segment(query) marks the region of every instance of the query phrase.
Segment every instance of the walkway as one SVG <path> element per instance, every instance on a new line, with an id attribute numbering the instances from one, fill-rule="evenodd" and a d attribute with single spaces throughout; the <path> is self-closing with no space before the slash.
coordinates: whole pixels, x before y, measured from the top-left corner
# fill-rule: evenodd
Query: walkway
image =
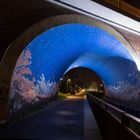
<path id="1" fill-rule="evenodd" d="M 99 138 L 99 134 L 97 130 L 98 129 L 95 121 L 93 118 L 88 105 L 87 101 L 83 102 L 83 98 L 69 98 L 69 99 L 61 101 L 60 100 L 51 103 L 42 111 L 33 116 L 31 116 L 7 128 L 0 130 L 0 139 L 7 138 L 12 139 L 31 139 L 52 140 L 90 140 L 90 136 L 94 136 L 93 139 L 98 140 L 102 140 Z M 84 129 L 84 124 L 85 126 L 85 132 Z M 83 119 L 85 118 L 86 120 Z"/>
<path id="2" fill-rule="evenodd" d="M 99 130 L 94 117 L 90 108 L 87 100 L 85 100 L 84 103 L 84 136 L 85 140 L 102 140 L 102 138 Z"/>

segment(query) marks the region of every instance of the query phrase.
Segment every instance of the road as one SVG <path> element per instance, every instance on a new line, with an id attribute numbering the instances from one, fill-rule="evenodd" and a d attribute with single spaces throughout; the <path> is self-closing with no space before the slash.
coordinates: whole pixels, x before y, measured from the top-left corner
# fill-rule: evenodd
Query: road
<path id="1" fill-rule="evenodd" d="M 87 110 L 87 108 L 89 108 L 87 101 L 83 101 L 86 99 L 80 98 L 71 97 L 71 98 L 64 100 L 58 100 L 55 102 L 50 103 L 50 104 L 41 111 L 27 118 L 4 129 L 0 129 L 0 139 L 5 139 L 3 138 L 10 139 L 27 139 L 52 140 L 85 140 L 89 139 L 90 135 L 94 137 L 96 138 L 98 137 L 99 138 L 98 132 L 98 136 L 94 136 L 96 135 L 97 126 L 96 125 L 95 129 L 90 126 L 86 125 L 86 131 L 84 131 L 84 122 L 86 122 L 91 125 L 91 123 L 88 123 L 88 120 L 85 121 L 84 118 L 88 118 L 91 122 L 91 117 L 94 117 L 90 115 L 88 115 L 89 111 L 84 111 L 85 105 Z M 91 135 L 91 128 L 95 133 L 95 134 Z M 88 117 L 85 117 L 85 113 L 87 114 Z"/>

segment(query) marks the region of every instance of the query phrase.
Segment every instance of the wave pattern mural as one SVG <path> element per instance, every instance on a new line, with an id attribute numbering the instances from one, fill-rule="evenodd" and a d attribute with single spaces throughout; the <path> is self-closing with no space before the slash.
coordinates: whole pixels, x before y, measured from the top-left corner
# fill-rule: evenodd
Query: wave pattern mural
<path id="1" fill-rule="evenodd" d="M 11 83 L 10 104 L 10 112 L 12 113 L 17 111 L 24 107 L 24 105 L 37 103 L 41 101 L 41 99 L 53 97 L 56 93 L 58 86 L 59 79 L 64 75 L 67 71 L 76 67 L 86 67 L 91 69 L 98 73 L 104 82 L 107 90 L 107 95 L 113 97 L 117 98 L 121 98 L 125 100 L 131 100 L 132 98 L 138 101 L 139 97 L 139 90 L 140 76 L 133 58 L 127 48 L 117 39 L 113 35 L 106 31 L 100 28 L 83 24 L 63 24 L 55 27 L 41 34 L 28 44 L 26 48 L 22 53 L 19 58 L 15 67 Z"/>

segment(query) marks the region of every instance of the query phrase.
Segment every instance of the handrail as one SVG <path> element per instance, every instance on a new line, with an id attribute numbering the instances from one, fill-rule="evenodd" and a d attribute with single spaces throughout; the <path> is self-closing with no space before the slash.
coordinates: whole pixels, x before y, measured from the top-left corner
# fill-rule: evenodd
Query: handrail
<path id="1" fill-rule="evenodd" d="M 130 114 L 126 113 L 125 114 L 125 118 L 127 118 L 139 124 L 140 126 L 140 119 Z"/>
<path id="2" fill-rule="evenodd" d="M 140 118 L 140 110 L 128 107 L 129 106 L 126 106 L 123 104 L 118 103 L 107 100 L 105 100 L 106 102 L 124 111 L 127 113 L 132 115 L 136 117 L 136 118 Z"/>
<path id="3" fill-rule="evenodd" d="M 140 123 L 140 119 L 135 117 L 136 116 L 130 115 L 132 114 L 125 113 L 123 119 L 124 123 L 123 121 L 124 128 L 125 126 L 128 130 L 128 128 L 133 132 L 131 133 L 135 134 L 135 137 L 139 137 L 140 140 L 140 130 L 139 131 L 136 129 L 140 129 Z"/>
<path id="4" fill-rule="evenodd" d="M 125 139 L 126 133 L 133 137 L 134 139 L 139 140 L 140 140 L 140 134 L 138 133 L 132 128 L 133 124 L 135 124 L 139 127 L 137 128 L 140 128 L 140 119 L 134 116 L 129 114 L 122 110 L 104 101 L 103 100 L 96 97 L 92 94 L 88 93 L 87 95 L 90 99 L 90 100 L 94 102 L 104 110 L 110 114 L 110 116 L 111 116 L 115 118 L 116 118 L 116 122 L 118 118 L 119 119 L 121 124 L 122 134 L 120 135 L 125 135 L 125 136 L 122 136 L 122 140 L 127 140 L 127 139 L 126 137 Z M 115 115 L 118 114 L 120 115 Z M 113 114 L 113 116 L 112 116 L 112 114 Z M 93 111 L 94 113 L 94 110 Z"/>
<path id="5" fill-rule="evenodd" d="M 98 102 L 103 107 L 104 106 L 104 108 L 106 111 L 109 111 L 110 113 L 113 113 L 113 115 L 117 116 L 119 120 L 120 119 L 121 120 L 122 117 L 122 114 L 126 113 L 120 109 L 102 100 L 102 99 L 100 99 L 98 97 L 96 97 L 94 95 L 90 94 L 91 98 L 92 98 L 97 101 L 96 102 Z M 119 116 L 115 114 L 118 113 L 119 115 Z M 112 111 L 115 111 L 115 112 L 112 112 Z M 102 104 L 102 105 L 101 104 Z M 111 111 L 112 110 L 112 111 Z M 115 113 L 116 112 L 116 113 Z"/>

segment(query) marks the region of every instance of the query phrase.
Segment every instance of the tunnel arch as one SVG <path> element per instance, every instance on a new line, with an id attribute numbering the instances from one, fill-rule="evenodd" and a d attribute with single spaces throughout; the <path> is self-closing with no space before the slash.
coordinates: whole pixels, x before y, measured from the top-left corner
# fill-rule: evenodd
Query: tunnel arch
<path id="1" fill-rule="evenodd" d="M 133 56 L 134 60 L 136 60 L 138 59 L 136 54 L 132 47 L 126 39 L 118 32 L 113 28 L 112 27 L 97 20 L 80 15 L 60 15 L 62 16 L 57 16 L 48 18 L 36 24 L 30 28 L 28 29 L 22 34 L 9 46 L 2 59 L 0 65 L 0 75 L 4 76 L 3 75 L 4 72 L 5 74 L 5 70 L 7 71 L 6 74 L 7 75 L 4 79 L 2 78 L 1 79 L 2 82 L 2 79 L 6 82 L 10 81 L 11 77 L 11 74 L 15 66 L 17 60 L 19 56 L 28 43 L 40 34 L 45 31 L 46 31 L 51 28 L 60 25 L 70 23 L 81 23 L 93 26 L 96 26 L 108 32 L 114 36 L 129 50 L 131 55 Z M 6 63 L 7 65 L 6 70 L 4 66 Z M 12 61 L 11 63 L 11 58 L 13 59 Z M 7 76 L 7 79 L 5 79 L 6 78 Z"/>
<path id="2" fill-rule="evenodd" d="M 72 88 L 74 94 L 74 90 L 77 90 L 76 92 L 78 92 L 77 88 L 78 89 L 80 89 L 80 90 L 84 89 L 84 92 L 89 92 L 87 91 L 91 92 L 95 91 L 97 92 L 95 93 L 100 92 L 98 93 L 103 92 L 101 93 L 104 97 L 106 93 L 107 94 L 106 90 L 106 86 L 105 83 L 97 72 L 96 72 L 92 69 L 88 67 L 78 66 L 80 67 L 75 67 L 65 72 L 60 80 L 60 84 L 59 88 L 60 94 L 61 92 L 63 93 L 67 93 L 67 80 L 70 79 L 72 83 Z M 96 91 L 95 89 L 96 87 Z M 79 95 L 78 93 L 77 95 Z"/>
<path id="3" fill-rule="evenodd" d="M 26 46 L 28 44 L 36 37 L 40 34 L 45 31 L 47 31 L 53 27 L 60 25 L 74 23 L 80 24 L 84 24 L 96 27 L 105 31 L 113 36 L 124 46 L 128 49 L 134 60 L 138 58 L 137 57 L 133 49 L 126 39 L 118 32 L 116 30 L 109 26 L 101 22 L 94 19 L 89 18 L 84 16 L 78 15 L 61 15 L 63 16 L 59 16 L 48 18 L 36 24 L 22 34 L 10 45 L 5 54 L 1 62 L 0 69 L 0 73 L 1 77 L 0 81 L 1 85 L 5 90 L 6 88 L 7 97 L 8 99 L 8 94 L 10 86 L 10 84 L 14 68 L 15 68 L 16 63 L 19 56 Z"/>
<path id="4" fill-rule="evenodd" d="M 114 84 L 111 82 L 113 81 L 115 82 L 124 80 L 124 76 L 126 79 L 128 76 L 128 72 L 133 73 L 131 72 L 137 71 L 137 69 L 135 63 L 132 61 L 124 58 L 111 56 L 111 57 L 100 56 L 91 54 L 89 53 L 85 53 L 87 54 L 84 54 L 74 61 L 70 66 L 65 72 L 66 73 L 70 70 L 77 67 L 85 67 L 90 69 L 96 72 L 101 78 L 106 86 L 110 84 Z M 94 60 L 97 63 L 93 63 Z M 103 68 L 104 68 L 104 70 L 100 69 Z M 121 66 L 121 70 L 120 68 Z M 123 71 L 124 70 L 126 71 Z M 105 73 L 107 74 L 104 74 Z"/>

